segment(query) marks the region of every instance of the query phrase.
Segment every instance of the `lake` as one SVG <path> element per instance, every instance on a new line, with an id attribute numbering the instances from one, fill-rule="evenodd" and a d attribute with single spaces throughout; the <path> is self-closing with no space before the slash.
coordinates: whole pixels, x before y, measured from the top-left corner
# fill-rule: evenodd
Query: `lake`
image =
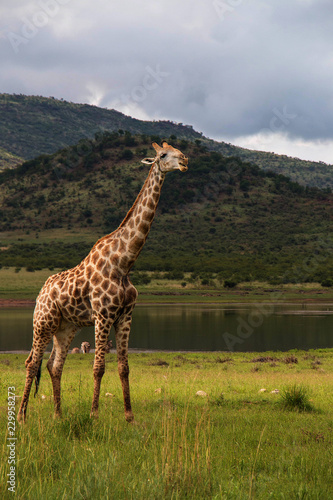
<path id="1" fill-rule="evenodd" d="M 281 304 L 275 305 L 262 303 L 243 305 L 139 305 L 135 308 L 130 339 L 130 348 L 146 350 L 195 351 L 258 351 L 321 348 L 333 347 L 333 304 L 289 305 Z M 33 309 L 22 308 L 18 309 L 0 309 L 0 351 L 19 350 L 30 350 L 32 339 L 32 325 Z M 87 341 L 94 347 L 94 328 L 84 328 L 76 336 L 71 347 L 79 347 L 82 341 Z M 113 329 L 110 336 L 115 346 Z"/>

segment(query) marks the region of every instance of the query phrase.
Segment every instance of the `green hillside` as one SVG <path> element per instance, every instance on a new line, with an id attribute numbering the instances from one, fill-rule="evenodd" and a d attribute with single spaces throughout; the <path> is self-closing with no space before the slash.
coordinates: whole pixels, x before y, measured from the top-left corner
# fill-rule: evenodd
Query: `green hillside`
<path id="1" fill-rule="evenodd" d="M 287 176 L 303 185 L 316 186 L 322 188 L 333 187 L 333 166 L 322 163 L 306 161 L 266 152 L 253 151 L 203 137 L 201 133 L 194 131 L 192 127 L 167 121 L 145 121 L 134 119 L 114 110 L 110 110 L 88 105 L 76 104 L 57 99 L 34 96 L 0 94 L 0 146 L 7 151 L 24 159 L 31 159 L 41 154 L 51 154 L 63 147 L 76 144 L 79 140 L 94 137 L 95 133 L 105 131 L 116 131 L 120 129 L 127 130 L 135 134 L 159 135 L 163 137 L 175 136 L 193 141 L 199 140 L 210 150 L 218 151 L 226 157 L 236 156 L 245 161 L 256 164 L 265 170 L 271 170 Z M 14 165 L 0 156 L 0 170 Z"/>
<path id="2" fill-rule="evenodd" d="M 0 147 L 0 171 L 4 168 L 13 168 L 20 164 L 24 161 L 23 158 L 21 158 L 11 153 Z"/>
<path id="3" fill-rule="evenodd" d="M 333 209 L 333 196 L 330 192 L 301 186 L 280 175 L 264 171 L 258 167 L 234 158 L 226 158 L 216 152 L 210 152 L 200 145 L 181 139 L 169 141 L 189 156 L 189 170 L 185 173 L 175 172 L 166 176 L 157 215 L 146 245 L 136 265 L 136 269 L 217 273 L 224 279 L 286 281 L 322 281 L 333 277 L 333 264 L 331 232 Z M 141 158 L 152 154 L 151 141 L 158 138 L 144 135 L 133 136 L 128 132 L 98 134 L 94 140 L 87 140 L 49 156 L 45 155 L 0 174 L 0 248 L 0 265 L 46 267 L 71 267 L 86 255 L 97 238 L 115 229 L 124 217 L 134 201 L 148 172 L 148 167 L 140 163 Z"/>
<path id="4" fill-rule="evenodd" d="M 253 163 L 265 170 L 269 170 L 289 177 L 294 181 L 300 184 L 316 187 L 320 187 L 322 189 L 333 188 L 333 165 L 326 164 L 325 162 L 314 162 L 286 156 L 287 155 L 279 155 L 269 152 L 258 151 L 250 150 L 225 143 L 217 143 L 214 141 L 206 141 L 208 149 L 217 151 L 228 157 L 231 156 L 236 156 L 243 161 Z"/>

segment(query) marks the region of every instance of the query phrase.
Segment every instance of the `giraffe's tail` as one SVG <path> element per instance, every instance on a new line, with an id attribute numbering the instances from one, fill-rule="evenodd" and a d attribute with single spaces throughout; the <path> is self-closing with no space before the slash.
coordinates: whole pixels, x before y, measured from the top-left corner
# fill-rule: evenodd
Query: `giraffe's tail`
<path id="1" fill-rule="evenodd" d="M 41 360 L 35 379 L 35 392 L 34 397 L 36 397 L 38 392 L 39 386 L 41 375 L 42 360 Z"/>

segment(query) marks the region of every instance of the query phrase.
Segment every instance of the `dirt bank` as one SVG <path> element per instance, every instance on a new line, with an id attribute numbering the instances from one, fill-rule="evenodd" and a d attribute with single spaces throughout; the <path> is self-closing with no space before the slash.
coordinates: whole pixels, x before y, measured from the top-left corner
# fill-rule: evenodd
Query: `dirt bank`
<path id="1" fill-rule="evenodd" d="M 30 308 L 35 306 L 35 300 L 27 299 L 1 299 L 0 297 L 0 308 L 7 308 L 14 307 L 19 308 L 28 307 Z"/>

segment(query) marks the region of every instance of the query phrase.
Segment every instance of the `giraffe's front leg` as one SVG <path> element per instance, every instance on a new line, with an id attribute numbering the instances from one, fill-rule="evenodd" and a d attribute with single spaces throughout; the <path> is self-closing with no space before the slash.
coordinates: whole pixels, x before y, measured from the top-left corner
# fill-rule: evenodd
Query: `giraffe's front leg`
<path id="1" fill-rule="evenodd" d="M 98 417 L 98 412 L 100 391 L 101 381 L 105 371 L 105 356 L 107 345 L 108 338 L 112 323 L 102 318 L 98 318 L 95 322 L 95 355 L 93 371 L 94 377 L 94 389 L 92 405 L 90 416 Z"/>
<path id="2" fill-rule="evenodd" d="M 126 309 L 124 313 L 115 324 L 116 341 L 118 364 L 118 370 L 122 386 L 124 401 L 125 417 L 128 422 L 131 422 L 135 419 L 132 411 L 130 397 L 129 376 L 128 353 L 128 344 L 133 311 L 134 305 Z"/>

